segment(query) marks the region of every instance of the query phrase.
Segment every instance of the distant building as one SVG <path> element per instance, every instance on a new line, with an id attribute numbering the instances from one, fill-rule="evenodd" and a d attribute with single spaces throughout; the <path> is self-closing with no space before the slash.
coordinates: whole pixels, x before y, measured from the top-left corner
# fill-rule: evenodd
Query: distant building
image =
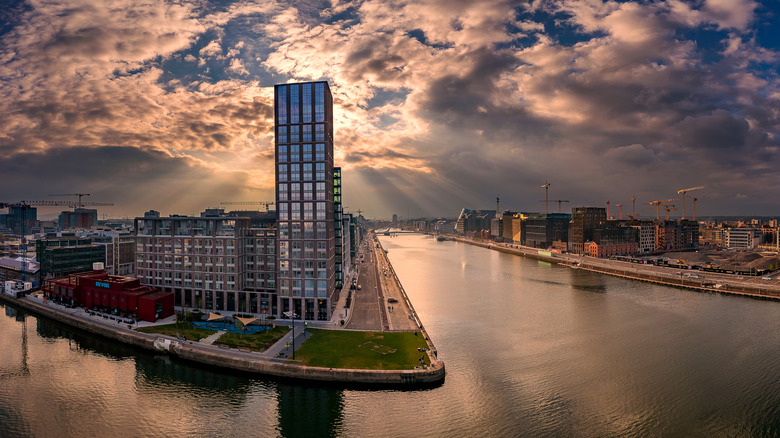
<path id="1" fill-rule="evenodd" d="M 725 231 L 726 245 L 728 248 L 741 249 L 753 249 L 760 245 L 762 238 L 762 233 L 760 229 L 751 227 L 742 227 L 738 228 L 729 228 Z"/>
<path id="2" fill-rule="evenodd" d="M 719 227 L 707 227 L 701 231 L 701 241 L 702 245 L 722 246 L 726 246 L 726 229 Z"/>
<path id="3" fill-rule="evenodd" d="M 698 222 L 690 220 L 678 220 L 674 221 L 660 220 L 655 220 L 656 230 L 656 249 L 659 251 L 678 251 L 698 248 L 699 235 Z"/>
<path id="4" fill-rule="evenodd" d="M 522 229 L 523 221 L 519 213 L 508 211 L 504 211 L 502 217 L 502 237 L 503 241 L 513 243 L 522 243 L 523 239 Z"/>
<path id="5" fill-rule="evenodd" d="M 35 207 L 23 206 L 10 206 L 8 209 L 8 214 L 4 214 L 0 215 L 0 226 L 9 228 L 15 235 L 21 235 L 24 227 L 24 234 L 31 234 L 33 229 L 37 224 L 37 210 Z"/>
<path id="6" fill-rule="evenodd" d="M 485 232 L 490 233 L 491 220 L 495 218 L 496 212 L 495 210 L 472 210 L 463 208 L 456 222 L 455 232 L 459 234 L 470 235 L 481 235 Z"/>
<path id="7" fill-rule="evenodd" d="M 438 233 L 451 234 L 455 232 L 456 226 L 456 222 L 452 220 L 446 220 L 442 219 L 437 221 L 434 225 L 434 231 Z"/>
<path id="8" fill-rule="evenodd" d="M 32 259 L 25 260 L 21 257 L 14 258 L 2 257 L 0 260 L 0 283 L 13 280 L 21 280 L 23 270 L 25 273 L 26 281 L 31 282 L 36 288 L 40 281 L 39 277 L 40 265 L 36 260 Z"/>
<path id="9" fill-rule="evenodd" d="M 107 232 L 101 231 L 100 235 L 92 237 L 93 244 L 105 247 L 105 269 L 109 275 L 133 276 L 135 272 L 135 265 L 136 259 L 135 255 L 136 243 L 135 235 L 131 233 L 121 234 L 117 232 Z"/>
<path id="10" fill-rule="evenodd" d="M 605 228 L 607 222 L 606 209 L 599 207 L 576 207 L 572 209 L 572 217 L 569 230 L 569 251 L 579 254 L 585 253 L 585 242 L 593 241 L 595 230 Z"/>
<path id="11" fill-rule="evenodd" d="M 590 243 L 588 253 L 593 256 L 598 257 L 607 257 L 615 255 L 633 255 L 638 254 L 639 230 L 633 227 L 627 226 L 614 226 L 609 228 L 599 229 L 594 231 L 594 241 Z"/>
<path id="12" fill-rule="evenodd" d="M 638 243 L 637 254 L 650 254 L 656 251 L 656 240 L 655 236 L 656 228 L 653 221 L 645 220 L 635 220 L 627 222 L 628 226 L 635 228 L 638 232 Z"/>
<path id="13" fill-rule="evenodd" d="M 571 215 L 564 213 L 536 213 L 529 214 L 525 220 L 525 238 L 524 245 L 535 248 L 546 249 L 552 247 L 554 241 L 568 241 L 569 226 L 571 219 Z"/>
<path id="14" fill-rule="evenodd" d="M 503 229 L 502 224 L 502 218 L 495 218 L 491 220 L 491 238 L 498 240 L 502 240 Z"/>
<path id="15" fill-rule="evenodd" d="M 55 277 L 62 277 L 72 274 L 91 270 L 94 262 L 105 263 L 105 247 L 93 244 L 92 239 L 72 236 L 66 237 L 45 238 L 36 241 L 36 257 L 40 265 L 40 280 Z"/>
<path id="16" fill-rule="evenodd" d="M 77 208 L 73 211 L 64 211 L 59 214 L 59 226 L 61 230 L 79 228 L 90 228 L 97 225 L 98 221 L 98 214 L 96 209 Z"/>

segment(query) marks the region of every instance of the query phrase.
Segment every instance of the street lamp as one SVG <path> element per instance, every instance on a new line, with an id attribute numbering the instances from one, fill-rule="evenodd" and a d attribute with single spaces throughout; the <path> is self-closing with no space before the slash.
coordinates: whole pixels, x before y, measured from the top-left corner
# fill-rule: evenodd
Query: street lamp
<path id="1" fill-rule="evenodd" d="M 295 360 L 295 344 L 294 346 L 295 338 L 295 331 L 294 333 L 295 325 L 295 320 L 297 316 L 293 311 L 289 311 L 284 314 L 292 319 L 292 360 Z"/>

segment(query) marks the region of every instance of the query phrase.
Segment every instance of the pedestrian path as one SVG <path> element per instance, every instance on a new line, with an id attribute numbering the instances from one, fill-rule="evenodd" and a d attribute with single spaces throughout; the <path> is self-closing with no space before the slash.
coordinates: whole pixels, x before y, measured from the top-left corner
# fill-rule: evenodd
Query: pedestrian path
<path id="1" fill-rule="evenodd" d="M 210 345 L 213 345 L 214 342 L 226 332 L 220 331 L 217 332 L 207 337 L 200 340 L 199 343 Z"/>

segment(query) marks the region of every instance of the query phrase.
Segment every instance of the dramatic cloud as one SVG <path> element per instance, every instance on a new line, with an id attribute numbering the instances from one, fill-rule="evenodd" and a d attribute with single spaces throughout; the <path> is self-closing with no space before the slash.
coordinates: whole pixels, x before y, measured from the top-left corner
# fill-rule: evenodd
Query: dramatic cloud
<path id="1" fill-rule="evenodd" d="M 705 185 L 697 209 L 700 214 L 777 214 L 773 191 L 778 186 L 780 103 L 777 42 L 771 30 L 778 13 L 769 3 L 729 0 L 623 2 L 595 0 L 497 1 L 370 0 L 324 2 L 259 0 L 234 2 L 97 0 L 36 0 L 10 3 L 0 14 L 0 114 L 1 200 L 33 199 L 64 188 L 101 194 L 117 204 L 109 213 L 136 215 L 151 207 L 167 213 L 191 213 L 222 200 L 271 200 L 273 195 L 273 84 L 290 81 L 329 80 L 334 95 L 336 160 L 344 169 L 344 203 L 371 216 L 408 215 L 455 215 L 462 207 L 491 208 L 497 193 L 506 209 L 540 211 L 541 183 L 551 181 L 550 197 L 572 200 L 572 205 L 603 205 L 608 198 L 615 204 L 636 195 L 642 202 L 673 197 L 678 188 Z"/>

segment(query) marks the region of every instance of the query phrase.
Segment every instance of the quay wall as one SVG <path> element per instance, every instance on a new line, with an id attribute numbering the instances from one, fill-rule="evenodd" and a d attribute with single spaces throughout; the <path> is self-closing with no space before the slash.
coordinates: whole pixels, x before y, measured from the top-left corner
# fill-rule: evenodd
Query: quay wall
<path id="1" fill-rule="evenodd" d="M 516 245 L 511 248 L 494 243 L 482 242 L 460 237 L 449 237 L 454 241 L 482 247 L 509 254 L 522 256 L 534 259 L 561 265 L 576 269 L 581 269 L 604 274 L 653 283 L 705 292 L 744 296 L 754 298 L 776 300 L 780 300 L 780 290 L 774 290 L 767 287 L 762 288 L 748 285 L 723 284 L 718 289 L 711 285 L 707 285 L 700 279 L 674 278 L 647 270 L 643 270 L 641 264 L 631 264 L 624 267 L 618 264 L 612 267 L 600 266 L 589 262 L 587 258 L 571 258 L 564 254 L 554 253 L 550 257 L 539 253 L 539 249 Z M 717 280 L 706 280 L 711 283 Z M 671 272 L 679 272 L 678 269 Z"/>
<path id="2" fill-rule="evenodd" d="M 263 353 L 251 352 L 180 340 L 162 335 L 141 333 L 130 329 L 123 328 L 121 324 L 115 326 L 96 322 L 41 304 L 29 299 L 0 294 L 0 300 L 72 327 L 144 349 L 172 355 L 190 361 L 221 368 L 288 379 L 348 384 L 384 385 L 411 387 L 440 383 L 445 377 L 445 368 L 443 362 L 433 362 L 427 369 L 401 370 L 338 369 L 307 366 L 282 362 L 264 357 Z"/>
<path id="3" fill-rule="evenodd" d="M 438 352 L 423 324 L 406 293 L 406 292 L 391 263 L 389 258 L 385 257 L 393 279 L 397 284 L 400 290 L 406 305 L 408 306 L 416 324 L 423 336 L 428 346 L 429 351 L 427 353 L 431 362 L 431 366 L 436 367 L 441 366 L 443 371 L 444 365 L 438 358 Z M 377 242 L 379 245 L 379 249 L 384 252 L 385 250 L 377 238 Z"/>

